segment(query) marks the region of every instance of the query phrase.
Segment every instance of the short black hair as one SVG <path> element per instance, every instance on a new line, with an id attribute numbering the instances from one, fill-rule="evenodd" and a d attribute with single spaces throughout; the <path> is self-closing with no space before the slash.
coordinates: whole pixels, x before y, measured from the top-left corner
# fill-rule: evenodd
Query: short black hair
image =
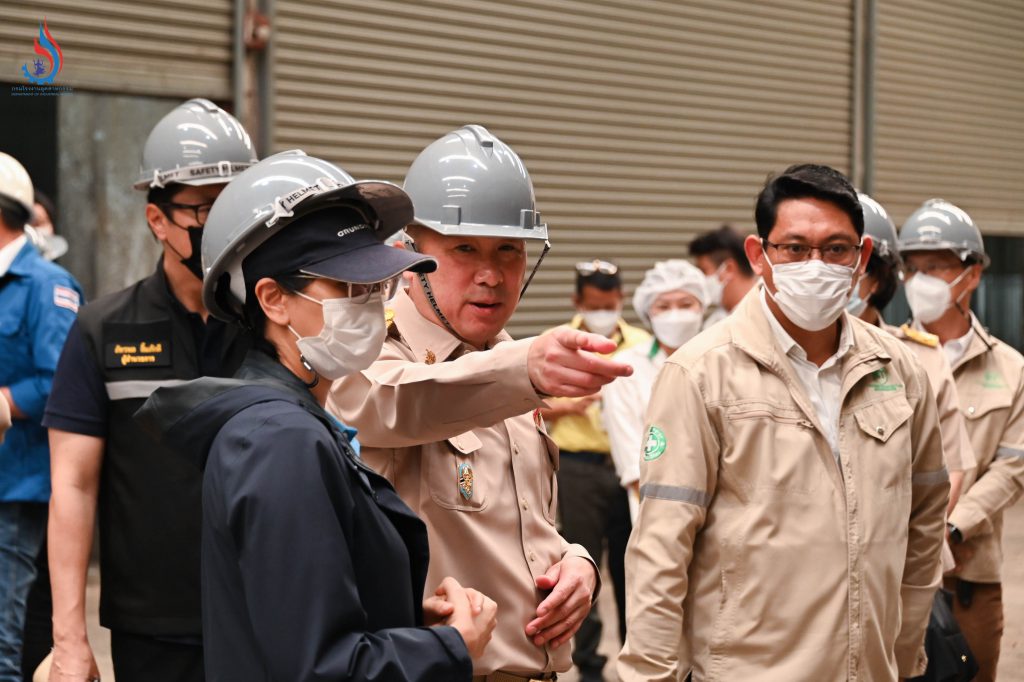
<path id="1" fill-rule="evenodd" d="M 865 273 L 874 277 L 877 283 L 876 289 L 868 298 L 868 304 L 881 312 L 893 300 L 898 288 L 898 274 L 899 266 L 897 260 L 888 258 L 883 258 L 873 251 L 866 267 Z"/>
<path id="2" fill-rule="evenodd" d="M 744 237 L 729 224 L 723 224 L 717 229 L 703 233 L 691 241 L 689 247 L 689 253 L 692 258 L 707 256 L 719 267 L 728 257 L 733 259 L 744 276 L 753 277 L 754 273 L 746 256 L 744 246 Z"/>
<path id="3" fill-rule="evenodd" d="M 34 191 L 34 202 L 41 205 L 49 217 L 55 234 L 58 232 L 57 227 L 58 219 L 56 206 L 52 199 L 45 193 L 36 188 Z"/>
<path id="4" fill-rule="evenodd" d="M 575 290 L 577 297 L 582 296 L 583 287 L 587 286 L 591 286 L 604 291 L 622 290 L 622 282 L 619 270 L 612 274 L 601 273 L 600 271 L 596 271 L 585 275 L 579 272 L 576 273 Z"/>
<path id="5" fill-rule="evenodd" d="M 29 219 L 30 215 L 28 211 L 18 202 L 5 196 L 0 196 L 0 216 L 5 224 L 10 230 L 17 231 L 23 230 Z"/>
<path id="6" fill-rule="evenodd" d="M 778 205 L 784 200 L 795 199 L 814 198 L 834 204 L 849 216 L 858 237 L 864 234 L 864 221 L 862 209 L 855 189 L 847 178 L 837 170 L 826 165 L 814 164 L 799 164 L 788 167 L 782 174 L 769 176 L 757 199 L 755 209 L 755 219 L 759 236 L 763 240 L 767 239 L 776 222 Z"/>
<path id="7" fill-rule="evenodd" d="M 181 183 L 171 183 L 164 187 L 151 187 L 147 193 L 147 203 L 151 203 L 160 206 L 173 201 L 175 195 L 186 186 Z"/>

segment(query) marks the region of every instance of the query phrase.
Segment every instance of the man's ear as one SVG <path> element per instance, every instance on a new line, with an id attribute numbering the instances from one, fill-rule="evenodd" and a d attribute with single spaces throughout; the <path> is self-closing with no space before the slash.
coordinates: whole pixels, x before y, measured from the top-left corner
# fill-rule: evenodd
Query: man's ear
<path id="1" fill-rule="evenodd" d="M 981 263 L 975 263 L 968 268 L 972 271 L 966 276 L 967 284 L 967 289 L 972 292 L 976 290 L 980 283 L 983 271 L 983 267 Z"/>
<path id="2" fill-rule="evenodd" d="M 858 274 L 862 274 L 866 271 L 871 254 L 872 254 L 874 245 L 873 240 L 870 236 L 865 235 L 863 239 L 858 268 L 857 269 Z"/>
<path id="3" fill-rule="evenodd" d="M 156 239 L 162 242 L 166 241 L 169 227 L 167 223 L 167 218 L 161 209 L 156 205 L 152 203 L 147 203 L 145 210 L 145 214 L 147 222 L 152 233 Z"/>
<path id="4" fill-rule="evenodd" d="M 255 284 L 254 294 L 267 319 L 282 327 L 288 326 L 290 322 L 290 317 L 287 307 L 287 298 L 286 294 L 279 284 L 271 278 L 262 278 Z"/>
<path id="5" fill-rule="evenodd" d="M 763 262 L 764 256 L 761 239 L 757 236 L 753 235 L 748 235 L 744 241 L 744 251 L 751 266 L 756 275 L 763 276 L 765 267 Z"/>

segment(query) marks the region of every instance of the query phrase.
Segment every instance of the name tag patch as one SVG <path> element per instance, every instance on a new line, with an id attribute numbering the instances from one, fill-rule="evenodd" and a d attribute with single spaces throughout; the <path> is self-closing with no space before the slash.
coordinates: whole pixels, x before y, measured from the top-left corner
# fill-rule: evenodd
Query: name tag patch
<path id="1" fill-rule="evenodd" d="M 167 367 L 171 365 L 171 341 L 170 326 L 167 321 L 141 324 L 110 324 L 104 327 L 104 348 L 105 364 L 108 369 L 142 367 Z"/>

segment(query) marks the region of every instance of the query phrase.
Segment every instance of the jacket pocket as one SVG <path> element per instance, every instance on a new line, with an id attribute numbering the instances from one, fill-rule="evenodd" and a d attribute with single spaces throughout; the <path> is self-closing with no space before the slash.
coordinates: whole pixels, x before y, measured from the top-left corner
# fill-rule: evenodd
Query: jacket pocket
<path id="1" fill-rule="evenodd" d="M 861 407 L 854 412 L 854 418 L 860 435 L 854 456 L 859 458 L 863 473 L 869 483 L 876 489 L 909 491 L 911 482 L 912 444 L 909 420 L 913 413 L 913 409 L 902 394 L 891 399 Z"/>
<path id="2" fill-rule="evenodd" d="M 424 456 L 426 460 L 426 475 L 431 497 L 436 504 L 447 509 L 466 512 L 477 512 L 486 508 L 487 503 L 485 478 L 482 474 L 483 459 L 480 453 L 482 445 L 481 441 L 473 432 L 469 431 L 434 445 Z"/>
<path id="3" fill-rule="evenodd" d="M 772 490 L 804 494 L 813 492 L 821 485 L 825 472 L 817 452 L 819 436 L 811 423 L 799 408 L 757 401 L 749 401 L 727 407 L 726 416 L 729 423 L 728 440 L 723 443 L 722 463 L 723 475 L 748 490 Z"/>

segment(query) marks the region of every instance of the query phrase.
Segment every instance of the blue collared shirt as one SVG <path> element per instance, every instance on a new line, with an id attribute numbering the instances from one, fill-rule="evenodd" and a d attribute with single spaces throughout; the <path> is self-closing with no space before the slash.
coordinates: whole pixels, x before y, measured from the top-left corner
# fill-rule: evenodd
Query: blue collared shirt
<path id="1" fill-rule="evenodd" d="M 67 271 L 43 258 L 31 244 L 24 243 L 0 280 L 0 386 L 9 387 L 14 403 L 27 418 L 14 420 L 0 449 L 0 501 L 48 501 L 50 492 L 49 453 L 46 431 L 41 422 L 57 362 L 68 331 L 75 319 L 82 296 L 81 287 Z"/>

